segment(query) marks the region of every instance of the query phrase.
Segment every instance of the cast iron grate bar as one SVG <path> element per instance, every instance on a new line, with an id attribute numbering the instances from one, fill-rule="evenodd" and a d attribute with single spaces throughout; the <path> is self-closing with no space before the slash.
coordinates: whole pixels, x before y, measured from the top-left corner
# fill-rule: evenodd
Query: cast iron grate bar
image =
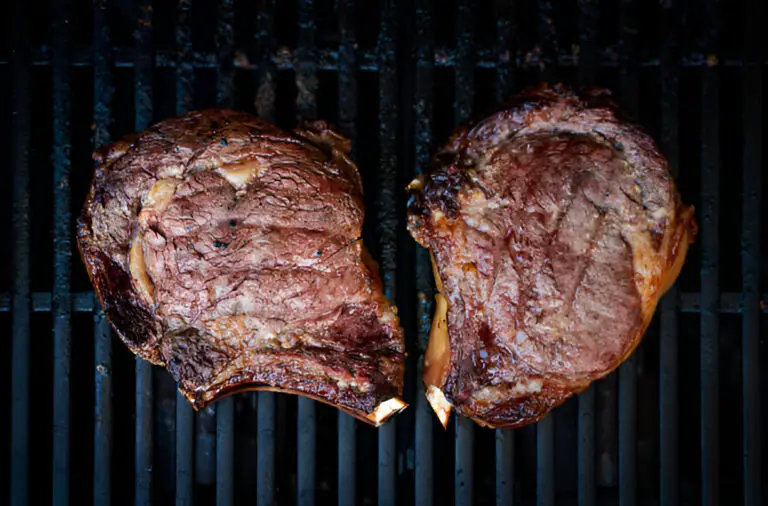
<path id="1" fill-rule="evenodd" d="M 232 108 L 234 102 L 234 9 L 233 0 L 219 0 L 218 4 L 217 19 L 216 46 L 217 92 L 217 101 L 220 107 Z"/>
<path id="2" fill-rule="evenodd" d="M 744 55 L 746 63 L 742 71 L 743 79 L 743 99 L 744 133 L 742 232 L 741 254 L 743 291 L 742 334 L 743 430 L 744 506 L 758 506 L 760 502 L 760 472 L 760 320 L 760 224 L 762 179 L 761 168 L 763 93 L 762 70 L 759 62 L 762 57 L 760 0 L 748 0 L 744 15 Z"/>
<path id="3" fill-rule="evenodd" d="M 255 75 L 257 81 L 256 108 L 258 116 L 274 123 L 276 118 L 275 100 L 276 80 L 276 71 L 268 55 L 274 51 L 275 42 L 273 28 L 275 4 L 274 0 L 260 0 L 256 21 L 255 52 L 258 64 Z M 275 500 L 275 442 L 276 393 L 267 391 L 259 391 L 258 396 L 257 425 L 257 506 L 271 506 Z"/>
<path id="4" fill-rule="evenodd" d="M 153 396 L 152 365 L 137 357 L 136 361 L 135 394 L 136 403 L 135 408 L 135 481 L 134 502 L 135 506 L 146 506 L 151 504 L 152 493 L 153 439 Z M 134 35 L 136 58 L 134 69 L 135 131 L 142 131 L 151 124 L 153 117 L 153 108 L 152 97 L 153 79 L 152 22 L 152 6 L 150 0 L 144 0 L 138 4 L 138 15 Z"/>
<path id="5" fill-rule="evenodd" d="M 217 506 L 231 506 L 234 502 L 234 485 L 233 481 L 234 475 L 234 399 L 230 396 L 218 401 L 216 423 L 216 502 Z"/>
<path id="6" fill-rule="evenodd" d="M 578 399 L 577 430 L 578 434 L 577 449 L 577 501 L 580 506 L 589 506 L 595 504 L 595 467 L 594 463 L 595 455 L 594 446 L 595 426 L 594 421 L 595 387 L 591 384 L 588 389 L 581 394 Z"/>
<path id="7" fill-rule="evenodd" d="M 456 50 L 455 75 L 454 122 L 456 126 L 467 120 L 472 112 L 474 96 L 474 67 L 472 57 L 474 18 L 474 3 L 470 0 L 461 0 L 457 3 L 456 16 Z M 454 418 L 456 422 L 455 427 L 456 434 L 455 449 L 455 473 L 454 478 L 455 506 L 469 506 L 473 503 L 474 469 L 474 421 L 457 414 Z"/>
<path id="8" fill-rule="evenodd" d="M 11 303 L 12 318 L 11 385 L 11 395 L 10 490 L 10 506 L 27 506 L 29 498 L 30 435 L 29 431 L 30 385 L 30 315 L 32 308 L 30 288 L 30 232 L 29 175 L 30 122 L 29 111 L 29 74 L 27 49 L 25 3 L 15 1 L 12 9 L 13 29 L 12 39 L 13 55 L 11 71 L 13 76 L 12 107 L 12 124 L 11 164 L 13 193 L 12 200 L 13 234 L 13 289 Z"/>
<path id="9" fill-rule="evenodd" d="M 568 68 L 579 67 L 581 58 L 570 47 L 544 56 L 540 55 L 536 47 L 527 47 L 512 56 L 511 64 L 515 69 L 528 70 L 539 68 L 541 65 Z M 495 47 L 489 48 L 476 48 L 473 53 L 472 66 L 478 68 L 496 68 L 498 64 Z M 618 47 L 614 46 L 597 48 L 596 67 L 615 69 L 619 67 Z M 317 69 L 333 71 L 339 71 L 338 51 L 327 48 L 317 48 Z M 191 55 L 192 65 L 197 69 L 217 69 L 219 60 L 215 51 L 193 51 Z M 127 47 L 115 47 L 113 51 L 113 66 L 120 68 L 132 68 L 135 64 L 135 48 Z M 453 47 L 440 46 L 434 49 L 433 56 L 434 64 L 439 67 L 454 67 L 456 63 L 456 53 Z M 680 67 L 699 68 L 711 66 L 706 53 L 698 52 L 689 52 L 681 56 L 677 63 Z M 294 55 L 290 48 L 281 48 L 280 52 L 271 54 L 270 59 L 280 71 L 295 70 Z M 90 47 L 73 47 L 70 65 L 80 67 L 88 67 L 93 64 Z M 29 57 L 31 66 L 48 66 L 52 64 L 49 46 L 33 47 Z M 378 70 L 378 54 L 374 51 L 360 51 L 358 55 L 358 65 L 360 70 L 374 72 Z M 156 68 L 174 68 L 178 65 L 175 50 L 160 49 L 155 52 Z M 661 67 L 661 57 L 647 57 L 636 61 L 637 68 Z M 744 59 L 725 56 L 717 62 L 719 66 L 730 67 L 739 67 L 744 65 Z M 235 68 L 253 70 L 256 64 L 243 60 L 233 59 L 228 64 Z M 7 58 L 0 56 L 0 66 L 11 63 Z M 763 64 L 768 64 L 767 60 L 761 60 Z"/>
<path id="10" fill-rule="evenodd" d="M 593 506 L 596 500 L 595 491 L 595 385 L 590 385 L 587 390 L 580 394 L 578 398 L 577 429 L 578 438 L 577 445 L 577 501 L 579 506 Z M 595 0 L 579 0 L 579 60 L 578 79 L 580 84 L 585 86 L 594 84 L 595 78 L 597 24 L 600 16 L 599 3 Z"/>
<path id="11" fill-rule="evenodd" d="M 196 428 L 194 412 L 191 405 L 183 395 L 176 391 L 175 420 L 175 506 L 189 506 L 193 505 L 194 454 L 194 437 Z M 193 106 L 194 82 L 194 70 L 190 61 L 190 54 L 192 50 L 192 38 L 190 23 L 190 0 L 180 0 L 177 5 L 177 11 L 175 33 L 176 52 L 178 61 L 175 70 L 175 109 L 178 116 L 190 111 Z M 201 427 L 203 423 L 196 426 Z"/>
<path id="12" fill-rule="evenodd" d="M 111 504 L 112 440 L 113 436 L 112 423 L 112 334 L 109 324 L 100 308 L 100 303 L 95 298 L 94 303 L 94 333 L 95 347 L 94 351 L 95 373 L 94 445 L 93 490 L 93 504 Z"/>
<path id="13" fill-rule="evenodd" d="M 509 98 L 515 87 L 515 77 L 514 58 L 515 54 L 514 39 L 514 34 L 516 30 L 515 16 L 513 6 L 508 2 L 504 0 L 494 0 L 494 11 L 496 18 L 497 37 L 496 58 L 496 102 L 502 103 Z"/>
<path id="14" fill-rule="evenodd" d="M 358 96 L 357 92 L 356 51 L 356 22 L 357 12 L 354 0 L 339 0 L 338 5 L 338 19 L 340 35 L 340 42 L 338 52 L 338 98 L 339 110 L 338 119 L 341 133 L 351 140 L 352 150 L 352 159 L 356 159 L 357 142 L 356 129 Z M 356 423 L 354 418 L 339 411 L 338 416 L 338 464 L 337 487 L 339 506 L 351 506 L 356 503 Z"/>
<path id="15" fill-rule="evenodd" d="M 702 308 L 700 320 L 701 442 L 701 505 L 708 506 L 719 504 L 719 440 L 719 316 L 717 310 L 719 291 L 719 143 L 719 77 L 717 68 L 707 68 L 701 71 L 701 198 L 702 209 L 700 213 L 702 226 L 701 241 L 702 254 L 701 265 L 701 302 Z M 703 22 L 710 38 L 705 43 L 711 45 L 715 39 L 716 23 L 716 1 L 710 0 L 704 5 Z M 716 47 L 706 47 L 714 54 Z"/>
<path id="16" fill-rule="evenodd" d="M 422 381 L 423 355 L 426 349 L 431 324 L 433 291 L 432 271 L 428 252 L 418 245 L 414 246 L 417 300 L 416 317 L 418 348 L 420 354 L 416 379 L 417 386 L 415 400 L 415 504 L 429 506 L 433 504 L 434 491 L 433 432 L 434 416 L 425 397 L 425 388 Z M 433 114 L 433 69 L 434 65 L 433 50 L 433 0 L 420 0 L 414 4 L 416 60 L 414 98 L 414 176 L 419 175 L 428 167 L 433 136 L 432 130 Z"/>
<path id="17" fill-rule="evenodd" d="M 317 115 L 316 95 L 318 86 L 314 59 L 315 31 L 313 0 L 301 0 L 299 7 L 299 36 L 296 54 L 297 60 L 295 80 L 297 87 L 296 105 L 299 124 L 306 119 L 314 119 Z M 314 400 L 302 396 L 298 397 L 297 443 L 297 506 L 315 506 L 316 473 L 316 404 Z"/>
<path id="18" fill-rule="evenodd" d="M 69 63 L 70 29 L 69 24 L 70 6 L 68 2 L 54 1 L 53 6 L 53 141 L 52 159 L 53 163 L 54 203 L 53 247 L 54 253 L 52 308 L 54 323 L 53 380 L 53 506 L 66 506 L 69 502 L 70 456 L 70 388 L 71 348 L 71 251 L 70 174 L 71 170 L 70 151 L 70 131 L 69 127 L 71 103 L 69 76 L 70 68 Z"/>
<path id="19" fill-rule="evenodd" d="M 177 61 L 175 69 L 176 83 L 176 113 L 180 115 L 189 112 L 193 107 L 194 85 L 194 68 L 191 61 L 192 45 L 192 29 L 190 25 L 191 9 L 191 0 L 178 0 L 175 32 L 175 38 Z"/>
<path id="20" fill-rule="evenodd" d="M 536 36 L 537 43 L 532 50 L 532 60 L 537 60 L 536 66 L 530 67 L 536 70 L 539 78 L 543 81 L 552 82 L 559 66 L 558 56 L 558 39 L 557 28 L 554 22 L 554 9 L 551 1 L 547 0 L 541 0 L 537 2 L 535 7 L 537 19 Z"/>
<path id="21" fill-rule="evenodd" d="M 536 475 L 536 500 L 537 506 L 555 506 L 555 488 L 556 484 L 554 462 L 554 422 L 557 412 L 548 413 L 536 426 L 536 456 L 537 460 Z M 555 71 L 552 67 L 556 62 L 547 63 L 547 59 L 556 52 L 556 43 L 557 39 L 552 17 L 552 4 L 547 1 L 540 1 L 535 5 L 536 25 L 535 34 L 537 45 L 532 53 L 541 59 L 534 72 L 536 78 L 543 81 L 552 82 Z"/>
<path id="22" fill-rule="evenodd" d="M 313 506 L 315 502 L 316 430 L 315 401 L 304 397 L 298 398 L 297 463 L 298 472 L 297 506 Z"/>
<path id="23" fill-rule="evenodd" d="M 554 416 L 550 413 L 542 419 L 536 425 L 536 453 L 537 457 L 536 464 L 536 502 L 537 506 L 554 506 L 555 502 L 554 456 L 553 428 L 554 422 Z"/>
<path id="24" fill-rule="evenodd" d="M 513 34 L 514 30 L 514 18 L 513 7 L 510 3 L 503 0 L 495 0 L 494 5 L 496 18 L 497 38 L 496 97 L 497 103 L 503 103 L 511 94 L 514 88 L 515 76 L 511 61 L 514 50 Z M 495 433 L 496 501 L 498 505 L 512 504 L 514 497 L 514 444 L 515 432 L 511 429 L 496 429 Z"/>
<path id="25" fill-rule="evenodd" d="M 619 500 L 622 506 L 634 506 L 637 502 L 636 468 L 637 450 L 637 385 L 636 364 L 638 353 L 642 353 L 642 345 L 619 366 L 618 428 L 619 484 Z M 620 54 L 619 88 L 622 104 L 629 115 L 637 122 L 638 113 L 638 86 L 634 58 L 636 54 L 637 14 L 638 5 L 632 0 L 622 0 L 619 10 L 620 34 L 619 46 Z"/>
<path id="26" fill-rule="evenodd" d="M 678 292 L 677 285 L 673 285 L 661 301 L 660 331 L 659 398 L 659 454 L 660 458 L 659 477 L 660 505 L 665 506 L 677 505 L 678 500 L 678 319 L 677 312 Z M 677 50 L 675 12 L 674 1 L 664 5 L 661 19 L 664 51 L 662 58 L 661 77 L 661 147 L 668 161 L 673 177 L 677 178 L 679 171 L 679 143 L 678 116 L 679 72 L 675 60 Z"/>
<path id="27" fill-rule="evenodd" d="M 598 65 L 598 53 L 597 44 L 598 26 L 600 15 L 600 8 L 598 0 L 578 0 L 579 12 L 579 37 L 578 80 L 583 85 L 588 85 L 593 84 L 595 77 L 595 70 Z"/>
<path id="28" fill-rule="evenodd" d="M 274 503 L 275 489 L 275 393 L 263 391 L 258 393 L 257 432 L 257 446 L 258 450 L 257 461 L 257 506 L 269 506 Z"/>
<path id="29" fill-rule="evenodd" d="M 231 395 L 217 402 L 216 425 L 216 502 L 217 506 L 233 506 L 234 499 L 234 399 Z M 232 0 L 220 0 L 218 5 L 216 42 L 217 50 L 217 101 L 219 106 L 227 108 L 232 107 L 234 102 L 234 74 L 232 62 L 234 43 L 234 8 Z"/>
<path id="30" fill-rule="evenodd" d="M 507 504 L 512 504 L 514 497 L 514 452 L 515 444 L 514 440 L 515 432 L 511 429 L 495 429 L 495 436 L 496 479 L 496 504 L 500 505 Z"/>
<path id="31" fill-rule="evenodd" d="M 379 175 L 378 229 L 381 252 L 381 271 L 384 293 L 391 303 L 395 303 L 397 291 L 396 283 L 397 265 L 398 208 L 397 203 L 400 190 L 397 183 L 397 148 L 396 141 L 398 121 L 397 110 L 397 87 L 395 41 L 395 0 L 380 0 L 381 23 L 378 41 L 379 63 Z M 378 429 L 378 478 L 377 485 L 379 506 L 394 506 L 396 502 L 396 429 L 399 418 L 395 418 Z"/>
<path id="32" fill-rule="evenodd" d="M 94 424 L 93 503 L 103 505 L 111 503 L 112 440 L 113 436 L 112 423 L 112 332 L 103 312 L 98 298 L 93 296 L 94 324 L 94 385 L 95 389 Z M 94 87 L 93 106 L 93 118 L 94 128 L 92 142 L 93 147 L 97 148 L 110 142 L 109 126 L 111 122 L 111 111 L 112 81 L 109 57 L 109 33 L 106 1 L 95 0 L 93 12 L 93 83 Z"/>

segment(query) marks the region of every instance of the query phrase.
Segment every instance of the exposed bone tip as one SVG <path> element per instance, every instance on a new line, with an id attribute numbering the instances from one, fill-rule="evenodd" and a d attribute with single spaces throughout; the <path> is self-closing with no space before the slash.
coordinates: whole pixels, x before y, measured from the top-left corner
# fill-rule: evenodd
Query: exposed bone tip
<path id="1" fill-rule="evenodd" d="M 440 388 L 434 385 L 427 386 L 426 397 L 429 403 L 439 420 L 444 429 L 447 427 L 452 407 L 448 401 Z"/>
<path id="2" fill-rule="evenodd" d="M 367 415 L 367 418 L 377 426 L 379 426 L 392 416 L 397 413 L 405 409 L 408 405 L 399 398 L 394 397 L 379 404 L 371 414 Z"/>
<path id="3" fill-rule="evenodd" d="M 423 179 L 421 177 L 417 177 L 410 182 L 406 188 L 407 191 L 415 191 L 422 192 L 424 187 Z"/>

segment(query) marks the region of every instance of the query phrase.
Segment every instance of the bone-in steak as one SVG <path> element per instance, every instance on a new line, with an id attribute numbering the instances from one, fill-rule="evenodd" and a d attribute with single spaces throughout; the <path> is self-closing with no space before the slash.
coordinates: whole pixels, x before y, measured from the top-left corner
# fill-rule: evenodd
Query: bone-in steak
<path id="1" fill-rule="evenodd" d="M 248 114 L 223 110 L 206 110 L 171 119 L 96 152 L 94 178 L 78 224 L 78 242 L 83 260 L 109 320 L 126 345 L 141 358 L 168 368 L 184 396 L 198 409 L 231 392 L 246 389 L 270 389 L 303 394 L 332 404 L 369 423 L 379 424 L 406 405 L 400 399 L 404 370 L 404 341 L 395 310 L 384 298 L 376 266 L 360 241 L 364 211 L 360 176 L 347 156 L 350 143 L 317 121 L 291 134 Z"/>
<path id="2" fill-rule="evenodd" d="M 562 86 L 542 85 L 526 90 L 493 114 L 458 129 L 444 148 L 436 154 L 431 171 L 410 185 L 409 230 L 419 243 L 431 251 L 438 286 L 437 307 L 425 360 L 424 377 L 429 401 L 444 424 L 451 408 L 490 427 L 515 427 L 538 420 L 565 399 L 616 368 L 637 347 L 661 296 L 677 277 L 696 229 L 692 208 L 682 204 L 667 164 L 650 137 L 634 126 L 622 120 L 605 90 L 591 89 L 579 95 Z"/>

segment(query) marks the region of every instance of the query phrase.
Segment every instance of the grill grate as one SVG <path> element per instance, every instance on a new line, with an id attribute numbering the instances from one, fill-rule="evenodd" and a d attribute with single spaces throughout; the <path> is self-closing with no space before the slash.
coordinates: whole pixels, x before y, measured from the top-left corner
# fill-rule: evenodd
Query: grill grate
<path id="1" fill-rule="evenodd" d="M 638 1 L 572 0 L 567 2 L 379 1 L 377 5 L 349 0 L 175 2 L 72 0 L 33 8 L 15 1 L 0 59 L 5 101 L 0 110 L 11 155 L 7 231 L 13 234 L 10 275 L 0 280 L 0 320 L 12 328 L 6 355 L 11 403 L 11 431 L 7 447 L 11 470 L 1 478 L 13 506 L 41 500 L 57 504 L 247 504 L 469 504 L 606 505 L 742 504 L 757 506 L 768 493 L 764 462 L 768 448 L 760 436 L 761 402 L 768 402 L 768 376 L 759 365 L 768 358 L 765 254 L 766 220 L 762 219 L 764 118 L 765 14 L 758 0 L 742 0 L 736 8 L 707 0 L 702 8 L 673 0 L 646 5 Z M 266 392 L 239 394 L 195 414 L 164 373 L 133 357 L 113 336 L 79 264 L 71 234 L 91 168 L 85 161 L 92 148 L 171 115 L 216 104 L 250 110 L 288 129 L 304 117 L 326 117 L 353 141 L 353 156 L 361 167 L 368 204 L 364 238 L 380 264 L 385 294 L 398 303 L 409 351 L 405 398 L 412 407 L 377 431 L 314 401 Z M 543 79 L 613 87 L 625 110 L 655 134 L 687 201 L 695 204 L 701 231 L 679 283 L 664 298 L 642 345 L 616 372 L 532 427 L 489 431 L 457 417 L 444 432 L 427 406 L 420 374 L 433 306 L 434 289 L 429 257 L 405 233 L 405 183 L 428 166 L 430 155 L 454 125 L 500 101 L 523 85 Z"/>

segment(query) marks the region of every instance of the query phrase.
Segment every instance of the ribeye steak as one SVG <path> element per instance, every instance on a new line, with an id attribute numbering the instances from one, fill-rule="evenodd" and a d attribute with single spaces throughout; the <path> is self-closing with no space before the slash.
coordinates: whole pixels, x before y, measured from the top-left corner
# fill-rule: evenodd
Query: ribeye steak
<path id="1" fill-rule="evenodd" d="M 515 427 L 536 421 L 573 394 L 614 370 L 638 345 L 660 297 L 676 279 L 696 231 L 692 207 L 683 206 L 667 164 L 650 137 L 620 117 L 606 90 L 591 89 L 578 94 L 567 87 L 543 85 L 527 89 L 490 115 L 459 128 L 434 158 L 430 171 L 410 184 L 409 230 L 419 243 L 431 251 L 439 294 L 424 366 L 424 379 L 430 404 L 445 425 L 451 407 L 482 424 L 495 427 Z"/>
<path id="2" fill-rule="evenodd" d="M 198 409 L 222 396 L 242 389 L 268 389 L 298 393 L 330 403 L 367 422 L 378 425 L 406 405 L 400 400 L 404 370 L 404 341 L 394 307 L 385 300 L 375 262 L 368 255 L 360 239 L 364 212 L 361 182 L 357 169 L 348 157 L 349 142 L 318 121 L 289 133 L 251 115 L 227 110 L 205 110 L 170 119 L 96 152 L 94 178 L 78 224 L 78 244 L 85 264 L 108 319 L 127 346 L 140 357 L 168 368 L 183 395 Z"/>

